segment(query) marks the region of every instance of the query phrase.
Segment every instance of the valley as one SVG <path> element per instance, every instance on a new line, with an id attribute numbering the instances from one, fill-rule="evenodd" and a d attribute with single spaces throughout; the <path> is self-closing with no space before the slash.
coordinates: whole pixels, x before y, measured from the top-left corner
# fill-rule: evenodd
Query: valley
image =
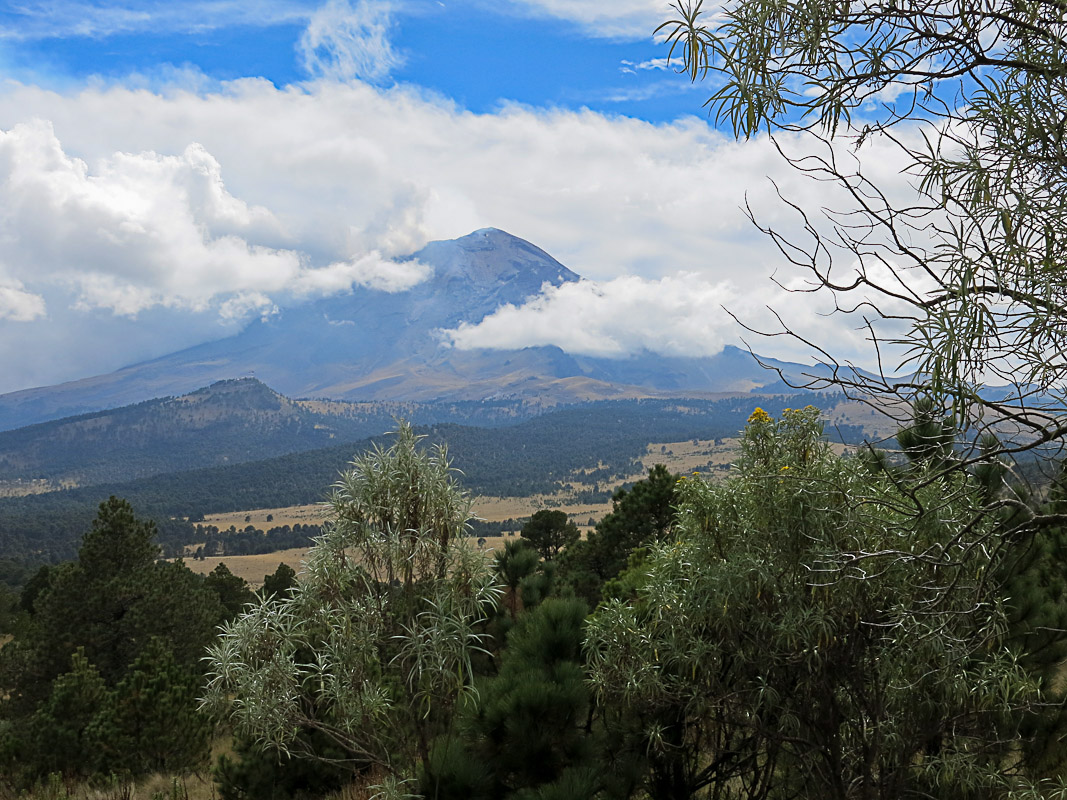
<path id="1" fill-rule="evenodd" d="M 32 475 L 36 481 L 73 482 L 71 468 L 82 458 L 81 484 L 64 490 L 0 498 L 0 556 L 32 561 L 69 557 L 99 502 L 111 495 L 123 497 L 156 522 L 163 551 L 174 555 L 196 540 L 194 528 L 210 515 L 227 514 L 238 531 L 254 510 L 316 505 L 354 454 L 383 441 L 379 436 L 357 439 L 355 435 L 394 429 L 392 412 L 407 411 L 414 416 L 425 446 L 445 446 L 465 488 L 476 496 L 510 498 L 514 513 L 497 513 L 476 527 L 476 535 L 486 535 L 520 512 L 567 504 L 581 510 L 605 506 L 615 489 L 639 479 L 654 462 L 679 472 L 724 470 L 730 460 L 730 443 L 758 404 L 772 413 L 817 401 L 827 410 L 829 436 L 852 445 L 878 433 L 873 421 L 833 395 L 725 395 L 712 399 L 690 398 L 599 401 L 555 408 L 533 417 L 523 400 L 480 404 L 465 426 L 452 422 L 466 412 L 464 406 L 449 402 L 420 404 L 320 404 L 312 411 L 249 378 L 214 385 L 185 398 L 154 401 L 0 434 L 0 476 L 11 485 Z M 210 409 L 210 413 L 185 417 L 174 409 Z M 261 531 L 285 524 L 265 520 Z M 149 466 L 154 474 L 131 478 Z"/>

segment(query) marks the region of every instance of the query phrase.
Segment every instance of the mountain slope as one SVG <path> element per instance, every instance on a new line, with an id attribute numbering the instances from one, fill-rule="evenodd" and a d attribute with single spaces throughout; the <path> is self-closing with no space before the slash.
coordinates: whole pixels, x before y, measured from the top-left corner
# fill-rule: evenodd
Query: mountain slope
<path id="1" fill-rule="evenodd" d="M 0 486 L 12 490 L 20 484 L 43 480 L 50 486 L 82 485 L 115 480 L 129 480 L 164 472 L 255 460 L 290 452 L 325 446 L 335 439 L 349 440 L 383 432 L 389 422 L 387 413 L 359 419 L 315 413 L 270 390 L 259 381 L 244 379 L 220 382 L 185 396 L 152 400 L 122 408 L 52 421 L 0 434 Z"/>
<path id="2" fill-rule="evenodd" d="M 479 321 L 505 303 L 520 305 L 547 285 L 557 286 L 580 278 L 535 245 L 499 230 L 484 229 L 455 240 L 432 242 L 410 257 L 433 269 L 430 278 L 408 290 L 392 294 L 364 288 L 290 308 L 269 319 L 255 321 L 237 336 L 210 342 L 102 376 L 0 396 L 0 430 L 191 392 L 212 382 L 253 375 L 288 397 L 324 397 L 349 400 L 462 400 L 535 398 L 548 404 L 600 399 L 751 390 L 777 380 L 777 375 L 763 370 L 744 352 L 733 347 L 710 359 L 667 358 L 647 352 L 619 360 L 572 355 L 557 347 L 534 347 L 509 351 L 487 350 L 459 351 L 443 345 L 437 331 Z M 795 375 L 804 368 L 788 365 Z"/>

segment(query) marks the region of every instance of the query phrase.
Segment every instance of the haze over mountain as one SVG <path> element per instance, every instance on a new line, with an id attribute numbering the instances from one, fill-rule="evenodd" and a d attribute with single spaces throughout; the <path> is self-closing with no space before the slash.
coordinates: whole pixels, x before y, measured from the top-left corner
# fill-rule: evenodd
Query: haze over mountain
<path id="1" fill-rule="evenodd" d="M 505 304 L 519 305 L 549 286 L 580 280 L 578 276 L 532 243 L 490 227 L 455 240 L 431 242 L 410 257 L 432 270 L 427 279 L 408 290 L 392 293 L 366 288 L 306 303 L 251 323 L 241 333 L 106 374 L 49 387 L 25 390 L 0 396 L 0 430 L 162 397 L 187 393 L 220 380 L 254 376 L 284 396 L 363 400 L 429 400 L 536 399 L 547 404 L 596 399 L 757 390 L 778 383 L 778 374 L 763 369 L 744 351 L 732 346 L 711 358 L 665 357 L 648 351 L 618 359 L 571 354 L 556 346 L 529 347 L 519 350 L 458 350 L 443 341 L 440 331 L 478 322 Z M 804 370 L 800 365 L 778 364 L 794 375 Z"/>

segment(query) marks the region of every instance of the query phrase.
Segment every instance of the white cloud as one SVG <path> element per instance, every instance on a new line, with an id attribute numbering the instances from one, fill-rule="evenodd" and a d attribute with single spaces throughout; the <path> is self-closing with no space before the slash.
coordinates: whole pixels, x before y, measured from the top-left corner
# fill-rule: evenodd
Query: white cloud
<path id="1" fill-rule="evenodd" d="M 670 356 L 710 356 L 719 353 L 725 344 L 735 340 L 736 332 L 731 319 L 720 307 L 731 304 L 738 294 L 730 283 L 711 284 L 697 274 L 683 272 L 654 281 L 630 275 L 603 282 L 583 281 L 544 287 L 543 292 L 520 307 L 507 304 L 475 325 L 463 324 L 454 330 L 441 332 L 442 339 L 459 349 L 516 349 L 528 346 L 555 345 L 571 353 L 616 358 L 646 350 Z"/>
<path id="2" fill-rule="evenodd" d="M 656 97 L 681 94 L 691 92 L 699 94 L 706 91 L 706 87 L 685 81 L 667 79 L 650 82 L 637 86 L 628 86 L 607 89 L 597 93 L 602 101 L 617 103 L 640 102 Z"/>
<path id="3" fill-rule="evenodd" d="M 622 60 L 621 63 L 620 71 L 629 74 L 636 74 L 640 71 L 663 71 L 668 69 L 672 66 L 671 61 L 668 57 L 659 57 L 640 62 L 635 62 L 628 60 Z M 675 62 L 675 67 L 681 62 Z"/>
<path id="4" fill-rule="evenodd" d="M 279 290 L 301 270 L 298 254 L 257 243 L 255 239 L 278 239 L 282 235 L 277 222 L 265 208 L 249 206 L 226 192 L 219 165 L 199 144 L 189 144 L 180 156 L 116 153 L 98 161 L 92 170 L 85 161 L 67 155 L 49 123 L 37 120 L 0 133 L 0 255 L 11 271 L 25 279 L 47 271 L 54 280 L 77 286 L 80 304 L 132 315 L 155 305 L 202 307 L 217 294 L 257 287 Z"/>
<path id="5" fill-rule="evenodd" d="M 374 82 L 384 79 L 393 70 L 402 64 L 403 59 L 392 47 L 389 37 L 391 25 L 391 4 L 382 0 L 356 0 L 355 4 L 347 0 L 328 0 L 312 16 L 298 44 L 305 70 L 313 77 L 345 81 L 356 79 Z"/>
<path id="6" fill-rule="evenodd" d="M 262 27 L 299 22 L 309 17 L 308 3 L 295 0 L 258 0 L 254 4 L 229 0 L 141 0 L 137 2 L 106 0 L 23 0 L 7 9 L 8 24 L 0 27 L 0 39 L 29 40 L 78 36 L 95 37 L 144 32 L 192 33 L 236 25 Z"/>
<path id="7" fill-rule="evenodd" d="M 512 5 L 534 14 L 562 19 L 579 24 L 587 34 L 605 38 L 634 39 L 650 39 L 656 27 L 677 12 L 672 12 L 670 0 L 508 0 Z"/>
<path id="8" fill-rule="evenodd" d="M 545 319 L 587 301 L 592 316 L 586 330 L 602 332 L 620 348 L 706 349 L 737 335 L 718 307 L 726 284 L 738 287 L 725 305 L 753 324 L 767 323 L 765 304 L 786 310 L 787 318 L 818 341 L 830 336 L 854 357 L 863 350 L 862 336 L 815 313 L 825 309 L 815 298 L 784 296 L 769 278 L 783 259 L 741 213 L 747 199 L 765 223 L 788 229 L 797 222 L 778 200 L 769 177 L 806 209 L 832 205 L 827 188 L 787 169 L 765 137 L 737 143 L 695 116 L 664 125 L 586 111 L 544 110 L 512 105 L 490 114 L 474 114 L 412 88 L 377 89 L 359 82 L 280 88 L 248 78 L 207 93 L 100 87 L 64 94 L 11 83 L 0 91 L 0 194 L 0 261 L 25 292 L 47 301 L 49 331 L 78 331 L 67 360 L 39 358 L 31 366 L 21 352 L 19 380 L 43 383 L 93 373 L 219 336 L 220 311 L 236 319 L 291 304 L 293 298 L 345 290 L 355 284 L 402 290 L 422 274 L 412 262 L 397 261 L 431 239 L 452 238 L 492 225 L 528 239 L 599 285 L 600 296 L 585 286 L 544 302 Z M 666 334 L 642 322 L 629 337 L 604 309 L 623 308 L 638 286 L 651 297 Z M 901 184 L 899 157 L 875 142 L 860 153 L 882 182 Z M 125 329 L 99 308 L 138 316 L 139 337 L 108 338 Z M 510 312 L 534 336 L 534 308 Z M 770 355 L 799 357 L 775 339 Z M 680 306 L 683 286 L 701 301 Z M 619 317 L 636 326 L 637 308 Z M 43 319 L 18 325 L 44 331 Z M 788 281 L 796 273 L 784 267 L 777 278 Z M 0 376 L 8 357 L 0 346 Z M 102 313 L 113 321 L 97 331 Z"/>
<path id="9" fill-rule="evenodd" d="M 157 305 L 202 310 L 219 300 L 221 316 L 230 320 L 270 305 L 268 294 L 288 292 L 328 294 L 346 290 L 355 284 L 391 291 L 407 288 L 425 277 L 425 269 L 416 264 L 390 266 L 377 251 L 316 269 L 302 251 L 282 245 L 290 240 L 281 222 L 265 207 L 247 204 L 227 191 L 219 162 L 200 144 L 189 144 L 177 157 L 150 152 L 112 154 L 96 161 L 94 167 L 66 153 L 51 124 L 40 120 L 0 131 L 0 256 L 11 272 L 25 280 L 46 280 L 74 287 L 79 309 L 101 308 L 132 317 Z M 24 299 L 22 315 L 31 313 Z"/>
<path id="10" fill-rule="evenodd" d="M 44 298 L 39 295 L 25 291 L 21 282 L 13 279 L 0 279 L 0 318 L 17 322 L 30 322 L 44 317 L 46 313 L 46 304 Z"/>
<path id="11" fill-rule="evenodd" d="M 279 309 L 266 295 L 258 292 L 242 292 L 227 299 L 220 305 L 219 312 L 220 317 L 229 321 L 242 321 L 252 316 L 257 316 L 264 318 L 278 313 Z"/>
<path id="12" fill-rule="evenodd" d="M 295 284 L 293 288 L 298 294 L 315 295 L 329 295 L 344 291 L 356 285 L 391 293 L 407 290 L 427 279 L 432 273 L 432 268 L 415 260 L 399 262 L 386 259 L 377 250 L 350 261 L 335 263 L 321 269 L 306 271 Z"/>

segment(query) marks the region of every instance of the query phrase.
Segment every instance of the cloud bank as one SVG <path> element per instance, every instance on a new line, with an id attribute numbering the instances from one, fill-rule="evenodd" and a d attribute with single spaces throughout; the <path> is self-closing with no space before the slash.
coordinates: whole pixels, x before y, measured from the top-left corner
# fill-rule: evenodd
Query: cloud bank
<path id="1" fill-rule="evenodd" d="M 507 304 L 475 325 L 465 323 L 454 330 L 440 332 L 444 341 L 459 349 L 516 349 L 528 346 L 554 345 L 574 354 L 619 358 L 644 350 L 671 356 L 696 357 L 717 355 L 732 338 L 728 318 L 719 307 L 730 304 L 738 295 L 730 282 L 714 284 L 693 273 L 681 273 L 656 280 L 627 276 L 599 283 L 587 280 L 545 287 L 541 294 L 519 307 Z"/>
<path id="2" fill-rule="evenodd" d="M 500 227 L 543 248 L 589 280 L 453 333 L 456 347 L 495 341 L 521 346 L 558 340 L 566 330 L 590 352 L 622 353 L 628 350 L 709 354 L 740 333 L 722 304 L 757 326 L 768 319 L 765 305 L 788 309 L 799 329 L 827 333 L 858 353 L 863 339 L 818 316 L 816 298 L 786 296 L 769 278 L 783 261 L 773 246 L 750 225 L 741 209 L 748 202 L 768 224 L 783 227 L 797 222 L 780 203 L 768 177 L 805 208 L 828 205 L 827 188 L 788 171 L 767 139 L 734 142 L 694 116 L 662 125 L 590 112 L 508 106 L 478 115 L 416 88 L 323 81 L 280 89 L 265 81 L 245 78 L 204 93 L 176 87 L 155 91 L 109 86 L 64 93 L 11 83 L 0 87 L 0 361 L 0 391 L 94 374 L 223 335 L 241 320 L 313 297 L 346 291 L 354 285 L 399 292 L 426 278 L 426 267 L 399 259 L 433 239 L 456 238 L 481 227 Z M 900 183 L 898 158 L 873 148 L 869 162 L 879 178 Z M 27 348 L 6 347 L 15 340 L 41 342 Z M 122 322 L 137 315 L 136 335 Z"/>

